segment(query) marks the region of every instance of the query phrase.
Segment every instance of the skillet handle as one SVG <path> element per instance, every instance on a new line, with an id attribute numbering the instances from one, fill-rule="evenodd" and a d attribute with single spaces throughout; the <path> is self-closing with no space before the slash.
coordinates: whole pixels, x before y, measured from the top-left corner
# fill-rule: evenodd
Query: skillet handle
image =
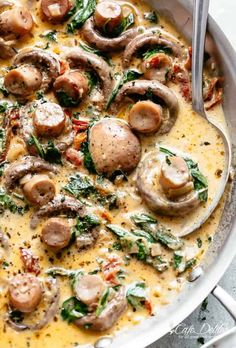
<path id="1" fill-rule="evenodd" d="M 211 340 L 202 346 L 202 348 L 211 348 L 216 347 L 216 342 L 218 348 L 224 348 L 235 347 L 236 337 L 236 326 L 234 326 L 234 327 L 220 335 L 215 337 Z M 225 308 L 227 310 L 234 320 L 236 323 L 236 302 L 223 288 L 218 285 L 212 290 L 212 293 L 219 301 Z"/>

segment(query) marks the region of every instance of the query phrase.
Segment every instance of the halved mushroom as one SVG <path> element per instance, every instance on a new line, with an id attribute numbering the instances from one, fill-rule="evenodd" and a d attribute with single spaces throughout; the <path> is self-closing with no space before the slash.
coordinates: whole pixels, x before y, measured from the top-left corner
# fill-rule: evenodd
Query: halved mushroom
<path id="1" fill-rule="evenodd" d="M 168 112 L 162 114 L 162 123 L 159 129 L 158 133 L 163 134 L 168 133 L 173 126 L 175 122 L 178 115 L 179 109 L 178 99 L 177 98 L 173 91 L 164 85 L 157 81 L 141 80 L 137 80 L 125 83 L 118 93 L 110 109 L 114 112 L 118 111 L 122 102 L 124 98 L 134 95 L 140 95 L 144 96 L 150 93 L 154 96 L 156 96 L 163 100 L 163 102 L 168 110 Z"/>
<path id="2" fill-rule="evenodd" d="M 176 41 L 176 39 L 171 36 L 160 28 L 152 28 L 149 30 L 147 30 L 143 33 L 137 36 L 127 44 L 123 54 L 123 67 L 127 69 L 130 65 L 133 57 L 138 51 L 144 47 L 152 47 L 154 48 L 158 46 L 161 52 L 160 46 L 163 46 L 163 49 L 169 49 L 174 56 L 179 56 L 181 52 L 181 47 Z"/>
<path id="3" fill-rule="evenodd" d="M 104 102 L 106 102 L 113 87 L 112 73 L 110 68 L 108 64 L 101 58 L 95 54 L 87 52 L 80 48 L 75 48 L 77 49 L 70 50 L 66 57 L 69 62 L 71 68 L 78 68 L 88 70 L 94 70 L 99 77 L 102 83 L 102 91 L 104 98 Z"/>
<path id="4" fill-rule="evenodd" d="M 14 49 L 13 45 L 16 43 L 15 40 L 10 41 L 6 41 L 2 38 L 0 38 L 0 58 L 3 59 L 8 59 L 13 57 L 17 53 L 16 49 Z"/>
<path id="5" fill-rule="evenodd" d="M 57 173 L 57 168 L 51 164 L 48 163 L 42 159 L 32 156 L 27 156 L 22 159 L 11 164 L 6 170 L 4 174 L 4 184 L 7 190 L 9 190 L 13 189 L 16 183 L 27 174 L 38 173 L 42 171 L 47 171 L 55 173 Z"/>
<path id="6" fill-rule="evenodd" d="M 126 310 L 127 306 L 127 302 L 125 292 L 125 287 L 120 285 L 119 290 L 113 292 L 112 296 L 108 300 L 108 302 L 106 306 L 103 310 L 101 314 L 97 316 L 94 311 L 74 321 L 74 324 L 80 327 L 85 327 L 85 325 L 89 324 L 90 329 L 96 331 L 103 331 L 107 330 L 113 326 L 121 315 Z M 90 289 L 91 292 L 95 290 Z"/>
<path id="7" fill-rule="evenodd" d="M 87 20 L 82 28 L 82 33 L 86 40 L 87 41 L 102 51 L 113 51 L 120 50 L 126 46 L 130 41 L 132 39 L 145 29 L 142 27 L 138 27 L 126 30 L 120 36 L 112 38 L 105 37 L 103 36 L 96 30 L 94 18 L 92 17 Z"/>
<path id="8" fill-rule="evenodd" d="M 156 80 L 164 84 L 168 82 L 170 79 L 172 75 L 172 70 L 173 62 L 172 58 L 168 55 L 164 53 L 154 53 L 149 56 L 150 57 L 144 58 L 144 60 L 141 66 L 144 74 L 144 78 L 150 80 Z"/>
<path id="9" fill-rule="evenodd" d="M 6 322 L 11 328 L 19 332 L 26 330 L 36 331 L 41 329 L 53 319 L 57 312 L 60 294 L 59 285 L 56 279 L 50 277 L 45 279 L 39 279 L 32 275 L 25 274 L 15 276 L 10 283 L 10 300 L 13 307 L 30 316 L 31 320 L 30 324 L 22 322 L 17 322 L 12 319 L 10 313 L 7 313 Z M 31 323 L 35 316 L 36 322 Z M 37 305 L 39 305 L 37 309 Z"/>
<path id="10" fill-rule="evenodd" d="M 161 214 L 172 216 L 182 216 L 190 212 L 201 204 L 201 200 L 199 195 L 200 191 L 195 190 L 194 185 L 193 178 L 186 162 L 182 155 L 169 156 L 164 153 L 155 151 L 149 153 L 145 156 L 138 169 L 137 180 L 137 187 L 144 201 L 150 209 Z"/>
<path id="11" fill-rule="evenodd" d="M 59 75 L 61 70 L 60 65 L 59 59 L 54 53 L 48 52 L 44 50 L 33 48 L 27 48 L 22 50 L 14 57 L 13 65 L 18 66 L 28 64 L 34 66 L 41 71 L 42 75 L 42 81 L 40 89 L 44 91 L 48 90 L 53 82 Z"/>
<path id="12" fill-rule="evenodd" d="M 98 30 L 106 35 L 110 35 L 113 36 L 116 29 L 121 23 L 123 18 L 122 8 L 117 2 L 108 0 L 106 0 L 97 4 L 94 15 L 94 19 L 95 25 Z"/>
<path id="13" fill-rule="evenodd" d="M 33 25 L 34 24 L 32 16 L 30 12 L 27 8 L 19 6 L 20 7 L 16 6 L 11 9 L 5 11 L 0 14 L 0 36 L 7 40 L 17 39 L 22 37 L 28 34 L 32 31 Z"/>
<path id="14" fill-rule="evenodd" d="M 76 71 L 70 71 L 61 76 L 58 77 L 54 83 L 53 88 L 56 96 L 62 106 L 67 107 L 74 106 L 78 105 L 81 100 L 87 95 L 89 89 L 88 82 L 84 75 L 79 71 L 74 70 Z"/>
<path id="15" fill-rule="evenodd" d="M 126 122 L 118 119 L 110 118 L 105 118 L 94 125 L 91 129 L 89 135 L 89 149 L 97 171 L 100 174 L 104 173 L 110 176 L 116 171 L 120 170 L 124 172 L 129 172 L 135 169 L 139 162 L 141 155 L 141 146 L 138 138 L 134 135 Z"/>

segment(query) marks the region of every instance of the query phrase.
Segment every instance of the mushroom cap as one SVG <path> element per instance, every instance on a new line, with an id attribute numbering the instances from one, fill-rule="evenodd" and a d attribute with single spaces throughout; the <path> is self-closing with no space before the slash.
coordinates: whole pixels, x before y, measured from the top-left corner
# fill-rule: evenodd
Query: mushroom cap
<path id="1" fill-rule="evenodd" d="M 105 118 L 97 123 L 91 128 L 89 136 L 90 152 L 96 168 L 97 172 L 101 174 L 103 173 L 111 176 L 115 171 L 120 170 L 125 172 L 129 172 L 135 169 L 140 161 L 141 153 L 141 146 L 138 138 L 134 134 L 127 123 L 123 120 L 111 118 Z"/>
<path id="2" fill-rule="evenodd" d="M 157 212 L 163 215 L 174 216 L 183 216 L 199 206 L 201 202 L 199 199 L 199 192 L 193 190 L 192 191 L 173 199 L 168 198 L 164 192 L 160 184 L 159 180 L 162 162 L 166 161 L 166 155 L 160 152 L 154 151 L 147 154 L 142 161 L 139 166 L 137 176 L 137 186 L 140 193 L 143 199 L 147 205 L 152 211 Z"/>

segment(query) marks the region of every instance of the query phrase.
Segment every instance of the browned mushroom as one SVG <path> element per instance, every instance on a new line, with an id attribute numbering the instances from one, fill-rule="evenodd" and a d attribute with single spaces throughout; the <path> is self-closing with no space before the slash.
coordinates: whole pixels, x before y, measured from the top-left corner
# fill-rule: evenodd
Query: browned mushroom
<path id="1" fill-rule="evenodd" d="M 67 107 L 74 106 L 76 105 L 87 95 L 89 87 L 88 86 L 88 82 L 84 75 L 81 72 L 77 71 L 70 71 L 59 77 L 55 81 L 53 86 L 54 92 L 61 105 Z"/>
<path id="2" fill-rule="evenodd" d="M 110 176 L 116 171 L 120 170 L 125 172 L 129 172 L 136 168 L 139 162 L 141 155 L 141 146 L 139 140 L 132 132 L 127 123 L 121 120 L 112 118 L 105 118 L 94 125 L 91 129 L 89 135 L 89 149 L 97 171 L 100 174 L 104 173 Z"/>
<path id="3" fill-rule="evenodd" d="M 106 102 L 113 87 L 112 73 L 110 68 L 108 64 L 101 58 L 95 54 L 87 52 L 80 48 L 75 48 L 77 49 L 70 50 L 66 57 L 69 62 L 71 68 L 91 69 L 94 70 L 99 77 L 102 83 L 102 92 L 104 96 L 104 102 Z"/>
<path id="4" fill-rule="evenodd" d="M 163 100 L 163 102 L 168 110 L 167 114 L 162 113 L 162 122 L 158 132 L 160 134 L 168 133 L 173 126 L 177 118 L 179 107 L 178 100 L 176 96 L 173 91 L 164 85 L 157 81 L 141 80 L 137 80 L 125 83 L 118 93 L 110 109 L 114 112 L 118 111 L 122 102 L 125 97 L 128 97 L 136 94 L 144 96 L 149 92 Z"/>
<path id="5" fill-rule="evenodd" d="M 153 151 L 149 153 L 145 156 L 138 169 L 137 184 L 138 189 L 144 201 L 150 209 L 161 214 L 173 216 L 181 216 L 185 215 L 200 205 L 201 201 L 199 198 L 199 191 L 194 191 L 193 179 L 185 161 L 181 156 L 173 156 L 166 158 L 166 155 L 160 152 Z"/>
<path id="6" fill-rule="evenodd" d="M 91 16 L 85 23 L 82 29 L 82 32 L 86 40 L 87 41 L 102 51 L 112 51 L 119 50 L 125 47 L 130 41 L 132 39 L 143 31 L 145 29 L 142 27 L 138 27 L 130 29 L 122 33 L 120 36 L 112 38 L 108 38 L 103 36 L 96 30 L 94 20 Z"/>

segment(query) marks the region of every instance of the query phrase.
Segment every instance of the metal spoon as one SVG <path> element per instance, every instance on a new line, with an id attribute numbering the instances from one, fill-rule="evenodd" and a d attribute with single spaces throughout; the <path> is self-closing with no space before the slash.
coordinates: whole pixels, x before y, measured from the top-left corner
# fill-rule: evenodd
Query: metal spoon
<path id="1" fill-rule="evenodd" d="M 225 190 L 229 175 L 232 155 L 231 150 L 231 146 L 229 138 L 225 131 L 213 120 L 209 118 L 204 108 L 203 91 L 203 74 L 204 54 L 206 31 L 210 0 L 194 0 L 193 24 L 192 45 L 192 106 L 194 111 L 204 118 L 211 124 L 214 126 L 220 135 L 224 143 L 225 151 L 225 167 L 222 174 L 220 187 L 218 189 L 212 202 L 202 217 L 199 220 L 195 221 L 191 228 L 184 229 L 178 236 L 185 236 L 201 226 L 210 216 L 217 206 Z"/>

